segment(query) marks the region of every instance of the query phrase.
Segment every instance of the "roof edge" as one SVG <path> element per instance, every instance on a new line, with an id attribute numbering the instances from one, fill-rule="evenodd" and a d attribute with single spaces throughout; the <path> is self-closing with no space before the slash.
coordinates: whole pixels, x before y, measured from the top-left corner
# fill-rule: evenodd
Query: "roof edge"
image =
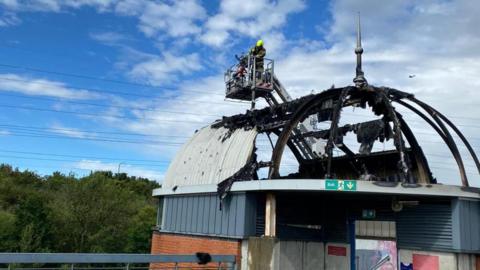
<path id="1" fill-rule="evenodd" d="M 271 180 L 260 180 L 235 182 L 231 188 L 231 192 L 257 191 L 315 191 L 326 192 L 349 193 L 364 193 L 400 195 L 414 195 L 433 196 L 456 197 L 478 199 L 480 200 L 480 188 L 473 188 L 465 189 L 460 186 L 436 184 L 421 184 L 417 187 L 404 187 L 400 184 L 389 186 L 380 186 L 377 182 L 365 181 L 345 180 L 348 181 L 354 181 L 356 186 L 354 190 L 350 191 L 342 190 L 332 190 L 326 187 L 328 181 L 343 181 L 341 180 L 317 179 L 275 179 Z M 159 188 L 152 191 L 152 196 L 164 196 L 209 193 L 217 193 L 217 184 L 205 184 L 207 185 L 179 186 L 176 190 Z"/>

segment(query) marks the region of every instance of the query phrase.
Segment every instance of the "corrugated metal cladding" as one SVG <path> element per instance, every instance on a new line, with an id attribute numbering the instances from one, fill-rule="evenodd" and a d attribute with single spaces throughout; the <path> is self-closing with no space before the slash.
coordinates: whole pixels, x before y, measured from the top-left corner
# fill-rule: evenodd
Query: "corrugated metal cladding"
<path id="1" fill-rule="evenodd" d="M 459 199 L 455 199 L 452 203 L 453 229 L 454 243 L 454 248 L 463 251 L 471 251 L 476 253 L 480 253 L 480 202 L 478 201 Z"/>
<path id="2" fill-rule="evenodd" d="M 406 207 L 398 213 L 396 227 L 397 225 L 397 245 L 399 248 L 410 249 L 445 250 L 450 250 L 453 248 L 452 229 L 452 211 L 451 206 L 448 202 L 444 204 L 419 204 L 418 206 L 410 207 Z"/>
<path id="3" fill-rule="evenodd" d="M 255 235 L 256 198 L 254 195 L 243 193 L 231 193 L 224 201 L 220 211 L 220 201 L 217 194 L 211 194 L 176 196 L 172 196 L 164 197 L 164 216 L 161 230 L 168 232 L 185 233 L 216 236 L 224 236 L 242 238 Z"/>
<path id="4" fill-rule="evenodd" d="M 231 176 L 246 164 L 253 153 L 255 140 L 257 133 L 256 129 L 247 130 L 237 129 L 233 132 L 222 127 L 217 129 L 208 126 L 198 131 L 180 150 L 168 168 L 162 187 L 169 188 L 177 186 L 199 185 L 206 184 L 216 184 Z"/>
<path id="5" fill-rule="evenodd" d="M 386 221 L 364 220 L 355 220 L 355 230 L 356 236 L 365 237 L 393 238 L 396 238 L 396 226 L 395 221 Z"/>

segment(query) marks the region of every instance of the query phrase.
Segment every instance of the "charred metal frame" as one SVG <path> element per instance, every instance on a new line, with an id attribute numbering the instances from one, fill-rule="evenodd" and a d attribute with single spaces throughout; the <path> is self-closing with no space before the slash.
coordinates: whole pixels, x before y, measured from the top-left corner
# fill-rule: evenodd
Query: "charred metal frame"
<path id="1" fill-rule="evenodd" d="M 345 153 L 349 165 L 342 168 L 348 167 L 362 180 L 370 180 L 388 182 L 394 179 L 395 182 L 401 182 L 404 187 L 416 187 L 420 183 L 437 183 L 432 175 L 426 158 L 413 132 L 403 117 L 391 103 L 396 102 L 416 114 L 429 124 L 443 140 L 451 152 L 458 166 L 463 187 L 470 187 L 461 155 L 449 129 L 453 130 L 468 150 L 480 175 L 480 163 L 473 149 L 462 133 L 449 119 L 427 104 L 417 99 L 411 94 L 388 87 L 369 86 L 362 69 L 362 57 L 363 49 L 361 43 L 360 17 L 358 15 L 356 55 L 356 75 L 353 81 L 356 85 L 339 88 L 332 88 L 319 93 L 292 100 L 273 73 L 274 88 L 283 103 L 277 101 L 271 91 L 262 96 L 270 107 L 258 110 L 251 110 L 244 114 L 225 117 L 212 125 L 213 128 L 221 126 L 232 130 L 240 128 L 250 129 L 255 127 L 259 133 L 266 133 L 271 143 L 270 133 L 276 134 L 278 138 L 273 148 L 271 160 L 266 162 L 257 162 L 255 152 L 251 161 L 238 172 L 218 185 L 218 192 L 225 195 L 234 181 L 252 180 L 257 178 L 257 170 L 261 167 L 269 167 L 268 179 L 280 178 L 279 170 L 285 147 L 289 147 L 300 165 L 313 164 L 321 168 L 321 178 L 336 178 L 336 173 L 331 165 L 334 159 L 333 150 L 336 147 Z M 393 154 L 398 155 L 395 175 L 379 177 L 371 174 L 360 154 L 369 155 L 374 141 L 393 140 L 396 151 L 384 151 L 375 153 L 391 159 Z M 366 108 L 368 104 L 374 114 L 383 117 L 376 120 L 339 127 L 342 109 L 349 106 Z M 329 129 L 317 131 L 307 130 L 301 123 L 312 115 L 317 115 L 318 122 L 331 121 Z M 360 153 L 356 154 L 343 143 L 343 136 L 350 131 L 357 132 L 357 140 L 362 140 Z M 325 155 L 320 156 L 312 150 L 311 146 L 315 139 L 326 139 Z M 381 125 L 374 128 L 369 128 L 368 122 Z M 410 148 L 406 147 L 404 139 L 408 142 Z M 252 101 L 254 103 L 255 95 L 253 90 Z M 412 172 L 415 166 L 416 173 Z M 365 124 L 365 129 L 360 131 Z M 384 133 L 379 133 L 382 128 Z"/>
<path id="2" fill-rule="evenodd" d="M 430 106 L 418 100 L 411 94 L 387 87 L 376 87 L 368 85 L 362 87 L 352 86 L 329 89 L 317 94 L 306 96 L 292 101 L 286 102 L 262 109 L 249 111 L 245 114 L 226 117 L 212 126 L 215 127 L 224 127 L 232 129 L 243 128 L 248 129 L 256 127 L 259 133 L 276 134 L 278 138 L 273 148 L 271 159 L 256 168 L 268 166 L 269 170 L 268 179 L 274 179 L 280 177 L 279 170 L 285 147 L 289 147 L 300 164 L 313 159 L 318 160 L 320 166 L 325 166 L 325 174 L 322 178 L 331 178 L 336 176 L 331 167 L 333 156 L 333 148 L 337 147 L 345 153 L 349 158 L 352 169 L 362 173 L 362 179 L 369 180 L 383 180 L 375 177 L 368 177 L 368 168 L 357 159 L 358 155 L 343 144 L 343 139 L 345 128 L 338 126 L 343 108 L 350 106 L 366 108 L 370 107 L 375 115 L 382 116 L 385 123 L 391 126 L 392 136 L 385 136 L 386 141 L 392 137 L 398 156 L 398 175 L 401 183 L 408 187 L 414 187 L 420 183 L 435 183 L 426 158 L 412 131 L 400 113 L 396 111 L 393 102 L 400 104 L 425 120 L 441 137 L 449 148 L 458 165 L 463 187 L 468 187 L 469 185 L 462 158 L 453 138 L 447 127 L 451 128 L 460 138 L 467 148 L 480 174 L 480 164 L 476 155 L 471 146 L 457 127 L 444 116 Z M 297 144 L 299 138 L 320 137 L 327 140 L 325 155 L 321 157 L 313 157 L 305 158 Z M 299 132 L 297 126 L 311 115 L 327 115 L 326 119 L 331 121 L 329 129 L 311 132 Z M 411 162 L 415 162 L 418 172 L 418 180 L 411 172 Z M 406 150 L 413 152 L 414 161 L 410 160 Z M 406 148 L 404 138 L 408 142 L 410 149 Z M 424 110 L 426 114 L 422 112 L 414 104 Z M 244 175 L 241 180 L 247 180 Z"/>

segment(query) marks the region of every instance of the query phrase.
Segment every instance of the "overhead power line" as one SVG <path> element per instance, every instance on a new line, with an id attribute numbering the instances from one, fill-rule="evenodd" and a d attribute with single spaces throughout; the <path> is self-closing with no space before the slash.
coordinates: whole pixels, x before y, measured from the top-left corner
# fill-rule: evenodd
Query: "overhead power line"
<path id="1" fill-rule="evenodd" d="M 54 138 L 76 140 L 83 140 L 109 142 L 123 143 L 138 144 L 145 144 L 169 146 L 175 146 L 182 145 L 183 141 L 177 142 L 170 140 L 167 141 L 163 140 L 133 140 L 120 137 L 108 137 L 96 135 L 94 130 L 78 130 L 74 129 L 52 128 L 35 127 L 12 125 L 6 125 L 0 124 L 0 127 L 5 127 L 4 131 L 10 132 L 2 136 L 13 136 L 39 138 Z M 150 135 L 144 135 L 151 137 L 159 137 L 171 139 L 179 138 L 184 139 L 188 138 L 191 136 L 169 135 L 160 135 L 156 136 Z M 131 135 L 131 133 L 111 132 L 105 132 L 104 134 L 114 134 L 125 135 L 123 134 Z M 428 144 L 444 144 L 440 141 L 427 141 Z M 270 147 L 270 145 L 260 143 L 258 146 Z M 83 134 L 82 131 L 91 132 L 91 134 Z M 265 142 L 265 140 L 259 139 L 258 142 Z M 476 145 L 472 145 L 474 147 L 480 147 Z M 464 147 L 463 145 L 459 145 L 459 147 Z M 73 134 L 68 134 L 69 131 Z M 79 133 L 81 134 L 75 134 L 75 132 Z"/>
<path id="2" fill-rule="evenodd" d="M 32 133 L 24 132 L 16 132 L 14 133 L 1 135 L 4 136 L 25 137 L 34 138 L 45 138 L 56 139 L 79 140 L 93 141 L 106 142 L 118 143 L 139 144 L 154 145 L 161 146 L 179 146 L 184 144 L 179 142 L 159 141 L 135 141 L 131 140 L 111 139 L 94 138 L 88 137 L 78 137 L 66 136 L 48 135 Z"/>
<path id="3" fill-rule="evenodd" d="M 31 131 L 51 131 L 49 130 L 56 131 L 76 132 L 87 133 L 110 134 L 116 135 L 133 136 L 151 137 L 150 136 L 156 137 L 175 138 L 188 138 L 192 136 L 171 135 L 157 134 L 147 134 L 127 132 L 120 132 L 100 130 L 85 129 L 61 128 L 52 127 L 32 126 L 19 125 L 5 124 L 0 123 L 0 127 L 4 127 L 13 129 L 17 129 Z"/>
<path id="4" fill-rule="evenodd" d="M 135 163 L 127 162 L 128 165 L 144 166 L 163 167 L 171 161 L 140 160 L 142 159 L 118 159 L 106 157 L 85 156 L 77 155 L 73 155 L 53 154 L 33 152 L 24 151 L 20 151 L 0 150 L 0 152 L 13 153 L 33 155 L 48 156 L 58 157 L 75 158 L 88 158 L 104 160 L 125 161 L 148 162 L 150 163 Z M 55 158 L 48 158 L 34 157 L 11 155 L 0 155 L 0 157 L 6 158 L 30 160 L 45 161 L 70 162 L 79 162 L 92 163 L 96 164 L 99 162 L 96 160 L 78 160 Z M 429 164 L 438 165 L 442 166 L 447 165 L 455 166 L 455 164 L 448 163 L 435 161 L 430 161 Z M 291 167 L 297 167 L 299 164 L 289 163 L 284 163 L 280 166 Z M 446 169 L 451 170 L 451 168 L 439 167 L 434 166 L 430 166 L 431 168 L 436 169 Z M 473 166 L 466 165 L 466 169 L 467 168 L 474 170 L 477 169 Z M 165 165 L 157 164 L 150 164 L 153 163 L 162 163 Z M 471 174 L 476 175 L 475 172 Z"/>
<path id="5" fill-rule="evenodd" d="M 168 163 L 171 161 L 167 160 L 163 160 L 145 159 L 138 159 L 118 158 L 101 156 L 83 155 L 60 154 L 51 153 L 39 152 L 23 151 L 4 149 L 0 149 L 0 152 L 10 153 L 21 154 L 35 155 L 42 156 L 66 157 L 73 158 L 94 159 L 102 160 L 123 161 L 143 162 L 158 163 Z"/>
<path id="6" fill-rule="evenodd" d="M 135 142 L 148 143 L 156 144 L 167 143 L 183 143 L 181 142 L 171 140 L 180 137 L 175 137 L 163 138 L 169 141 L 155 140 L 149 139 L 137 140 L 133 140 L 130 138 L 117 137 L 113 137 L 99 136 L 95 134 L 76 134 L 60 133 L 47 131 L 35 130 L 8 130 L 8 132 L 14 132 L 14 134 L 32 135 L 49 136 L 57 136 L 66 137 L 71 138 L 69 137 L 80 139 L 88 139 L 105 140 L 109 141 L 111 140 L 117 142 L 130 142 L 137 143 Z M 8 134 L 4 134 L 4 136 L 8 136 Z"/>
<path id="7" fill-rule="evenodd" d="M 125 106 L 110 104 L 104 104 L 85 102 L 75 101 L 58 98 L 41 97 L 35 96 L 27 96 L 21 95 L 11 94 L 0 92 L 0 96 L 7 96 L 16 97 L 24 99 L 41 100 L 49 101 L 66 103 L 79 105 L 92 106 L 104 108 L 108 107 L 124 109 L 132 110 L 137 111 L 144 111 L 164 113 L 182 114 L 191 115 L 198 115 L 200 114 L 195 112 L 175 111 L 158 109 L 146 108 L 141 108 L 137 106 Z M 199 115 L 210 116 L 221 117 L 220 115 L 206 114 L 203 113 Z"/>
<path id="8" fill-rule="evenodd" d="M 32 67 L 25 66 L 0 63 L 0 67 L 5 67 L 7 68 L 20 69 L 40 73 L 70 77 L 91 80 L 100 81 L 130 86 L 143 87 L 152 89 L 171 90 L 177 91 L 178 87 L 157 86 L 149 84 L 138 83 L 121 80 L 110 79 L 98 77 L 87 75 L 63 72 L 56 71 L 43 69 Z M 204 91 L 190 90 L 182 90 L 182 92 L 205 93 Z M 222 95 L 224 94 L 211 93 L 214 95 Z"/>
<path id="9" fill-rule="evenodd" d="M 106 90 L 89 88 L 75 87 L 66 87 L 69 88 L 81 90 L 86 90 L 92 92 L 104 94 L 111 94 L 123 96 L 130 96 L 134 97 L 147 98 L 151 100 L 171 100 L 180 101 L 187 104 L 198 104 L 199 102 L 207 104 L 211 104 L 225 106 L 237 105 L 240 106 L 249 105 L 245 102 L 228 100 L 226 99 L 222 102 L 217 102 L 209 100 L 201 101 L 196 100 L 191 98 L 188 99 L 184 98 L 180 98 L 177 96 L 158 96 L 137 94 L 115 91 Z M 18 81 L 29 82 L 31 81 L 5 78 L 0 77 L 0 81 L 5 80 L 12 81 Z M 23 97 L 27 98 L 26 96 L 3 93 L 0 93 L 2 95 L 8 96 Z M 29 98 L 34 99 L 46 99 L 48 98 L 35 96 L 29 96 Z M 43 84 L 48 86 L 52 86 L 47 83 L 35 82 L 38 84 Z M 66 101 L 66 98 L 58 98 L 59 101 Z M 225 96 L 222 94 L 214 94 L 214 95 L 218 95 Z"/>
<path id="10" fill-rule="evenodd" d="M 98 162 L 96 161 L 84 160 L 78 161 L 80 160 L 62 159 L 54 158 L 50 158 L 30 157 L 17 156 L 9 155 L 0 155 L 0 158 L 4 158 L 21 159 L 29 160 L 48 161 L 67 162 L 80 162 L 97 164 Z M 164 167 L 164 165 L 154 164 L 131 163 L 126 163 L 129 165 L 141 166 L 158 167 Z"/>
<path id="11" fill-rule="evenodd" d="M 144 111 L 166 113 L 177 113 L 191 115 L 198 115 L 209 116 L 222 117 L 222 115 L 218 115 L 196 112 L 175 111 L 158 109 L 148 108 L 141 108 L 137 106 L 126 106 L 111 104 L 103 104 L 87 102 L 79 101 L 68 100 L 64 98 L 57 98 L 38 96 L 30 96 L 19 94 L 13 94 L 2 92 L 0 92 L 0 95 L 5 96 L 17 97 L 22 99 L 43 100 L 50 101 L 67 103 L 81 105 L 100 107 L 104 108 L 108 107 L 132 110 L 139 111 Z M 452 116 L 448 118 L 453 118 L 475 120 L 480 120 L 480 118 L 466 117 L 458 117 Z M 363 115 L 354 114 L 348 113 L 344 113 L 345 115 L 359 117 L 363 117 Z M 203 101 L 200 103 L 210 104 L 210 101 Z M 224 103 L 218 103 L 214 102 L 213 104 L 231 105 Z M 414 112 L 404 112 L 410 115 L 414 115 Z M 413 122 L 424 122 L 420 121 L 413 120 Z M 192 102 L 192 100 L 186 100 L 186 102 Z M 235 102 L 234 103 L 242 104 L 244 103 Z"/>
<path id="12" fill-rule="evenodd" d="M 88 116 L 108 118 L 128 119 L 135 120 L 150 120 L 162 122 L 184 123 L 199 124 L 204 124 L 209 123 L 204 121 L 192 121 L 184 120 L 170 119 L 148 118 L 141 117 L 125 116 L 104 115 L 100 115 L 97 113 L 89 113 L 72 111 L 62 110 L 50 109 L 34 107 L 21 106 L 4 104 L 0 104 L 0 107 L 8 108 L 13 109 L 26 110 L 37 111 L 48 112 L 68 114 Z"/>
<path id="13" fill-rule="evenodd" d="M 17 69 L 21 69 L 36 72 L 78 78 L 92 80 L 102 81 L 119 84 L 141 87 L 170 90 L 178 91 L 178 87 L 170 87 L 162 86 L 162 87 L 149 84 L 145 84 L 121 80 L 110 79 L 81 74 L 71 73 L 49 70 L 38 68 L 19 65 L 8 64 L 4 63 L 0 63 L 0 67 L 3 67 Z M 95 92 L 110 93 L 124 95 L 128 95 L 146 97 L 151 98 L 155 96 L 137 94 L 126 92 L 113 91 L 97 89 L 78 87 L 70 86 L 66 86 L 69 88 L 74 89 L 91 91 Z M 188 92 L 205 94 L 214 95 L 224 96 L 223 93 L 208 92 L 196 90 L 183 90 L 180 92 Z M 460 116 L 448 116 L 446 117 L 453 118 L 475 120 L 480 120 L 480 118 Z M 32 82 L 27 80 L 8 78 L 0 78 L 0 80 L 4 80 L 26 82 Z M 36 82 L 35 83 L 39 84 L 50 85 L 48 83 Z M 242 104 L 244 103 L 238 102 L 232 102 Z"/>
<path id="14" fill-rule="evenodd" d="M 101 107 L 104 108 L 108 107 L 126 109 L 140 111 L 145 111 L 154 112 L 175 114 L 198 115 L 218 117 L 220 118 L 222 116 L 212 114 L 178 111 L 166 110 L 146 108 L 140 108 L 132 106 L 126 106 L 107 104 L 101 104 L 95 103 L 74 101 L 57 98 L 40 97 L 36 97 L 19 95 L 12 94 L 0 93 L 0 95 L 17 97 L 22 98 L 29 99 L 44 100 L 62 102 L 81 105 Z M 55 111 L 56 112 L 74 114 L 78 114 L 91 115 L 89 114 L 80 112 L 76 112 L 47 109 L 30 107 L 15 106 L 15 108 L 27 110 L 47 111 L 51 112 Z M 463 124 L 455 124 L 458 126 L 463 127 L 480 128 L 480 126 Z M 364 117 L 366 116 L 356 114 L 344 113 L 345 115 L 357 117 Z M 420 123 L 424 124 L 426 122 L 419 120 L 409 120 L 409 122 L 413 122 Z M 132 119 L 132 117 L 109 116 L 107 117 Z M 200 103 L 211 104 L 218 104 L 214 102 L 205 101 L 199 101 Z M 13 106 L 9 105 L 0 105 L 2 107 L 14 108 Z M 154 120 L 148 118 L 133 118 L 137 119 Z M 224 103 L 218 103 L 223 105 L 229 105 Z M 186 100 L 186 102 L 193 102 L 190 100 Z M 242 103 L 233 102 L 242 105 L 244 104 Z M 99 116 L 96 113 L 95 116 Z M 455 118 L 454 116 L 449 118 Z M 468 118 L 471 119 L 476 119 L 474 118 Z"/>

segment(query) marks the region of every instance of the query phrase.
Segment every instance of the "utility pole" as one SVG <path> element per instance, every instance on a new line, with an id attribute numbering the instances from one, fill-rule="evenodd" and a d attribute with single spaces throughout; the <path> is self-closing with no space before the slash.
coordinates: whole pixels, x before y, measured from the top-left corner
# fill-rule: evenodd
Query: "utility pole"
<path id="1" fill-rule="evenodd" d="M 122 162 L 121 162 L 118 164 L 118 168 L 117 172 L 118 176 L 120 173 L 121 165 L 126 163 Z"/>

